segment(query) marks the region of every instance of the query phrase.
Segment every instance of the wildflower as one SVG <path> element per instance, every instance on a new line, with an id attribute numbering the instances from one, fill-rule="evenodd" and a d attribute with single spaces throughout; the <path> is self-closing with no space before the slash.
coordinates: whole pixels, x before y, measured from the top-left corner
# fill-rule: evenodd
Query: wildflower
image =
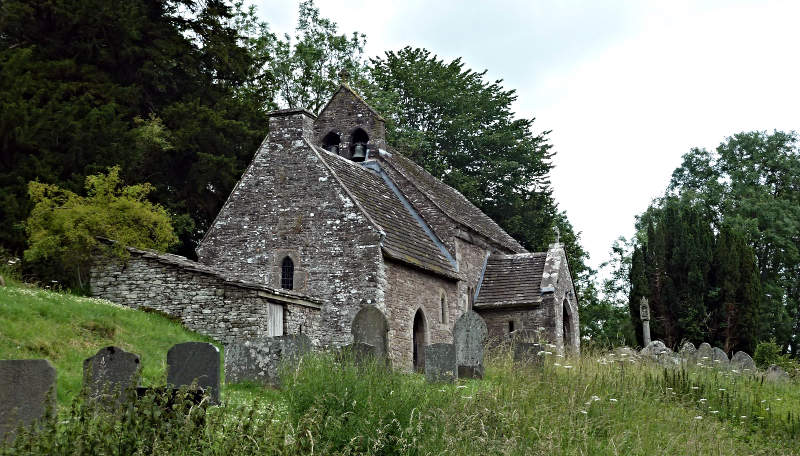
<path id="1" fill-rule="evenodd" d="M 466 385 L 458 385 L 457 388 L 466 388 Z"/>
<path id="2" fill-rule="evenodd" d="M 470 396 L 460 396 L 464 399 L 468 399 L 470 400 L 473 398 Z"/>
<path id="3" fill-rule="evenodd" d="M 710 413 L 714 414 L 718 414 L 720 412 L 717 410 L 711 410 Z"/>
<path id="4" fill-rule="evenodd" d="M 574 366 L 568 365 L 564 366 L 566 369 L 570 369 Z"/>
<path id="5" fill-rule="evenodd" d="M 696 390 L 697 390 L 700 388 L 696 386 L 692 386 L 691 389 Z"/>
<path id="6" fill-rule="evenodd" d="M 744 419 L 748 418 L 746 417 L 748 416 L 743 415 L 739 418 Z"/>
<path id="7" fill-rule="evenodd" d="M 697 420 L 701 420 L 702 418 L 702 416 L 696 416 L 695 419 Z"/>
<path id="8" fill-rule="evenodd" d="M 719 391 L 726 391 L 726 389 L 724 388 L 719 388 Z"/>
<path id="9" fill-rule="evenodd" d="M 777 401 L 781 401 L 783 399 L 779 398 L 776 398 Z"/>
<path id="10" fill-rule="evenodd" d="M 767 400 L 762 400 L 761 403 L 765 403 L 766 401 Z"/>
<path id="11" fill-rule="evenodd" d="M 704 398 L 700 398 L 702 399 L 699 399 L 699 402 L 703 403 L 707 401 L 708 400 Z"/>
<path id="12" fill-rule="evenodd" d="M 588 415 L 588 412 L 583 410 L 581 410 L 581 413 L 586 415 L 587 413 Z"/>
<path id="13" fill-rule="evenodd" d="M 554 363 L 555 366 L 560 366 L 562 365 L 558 363 Z"/>
<path id="14" fill-rule="evenodd" d="M 614 402 L 618 402 L 618 399 L 612 398 L 610 398 L 609 401 Z"/>

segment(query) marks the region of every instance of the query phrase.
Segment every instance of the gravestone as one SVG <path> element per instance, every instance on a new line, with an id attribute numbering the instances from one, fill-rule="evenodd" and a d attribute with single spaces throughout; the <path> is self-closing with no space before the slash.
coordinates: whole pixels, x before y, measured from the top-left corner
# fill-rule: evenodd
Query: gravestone
<path id="1" fill-rule="evenodd" d="M 537 365 L 543 364 L 545 356 L 544 347 L 540 344 L 532 343 L 528 342 L 516 341 L 513 345 L 514 361 L 518 363 Z"/>
<path id="2" fill-rule="evenodd" d="M 214 405 L 219 403 L 220 378 L 220 356 L 219 349 L 211 343 L 195 342 L 179 343 L 170 348 L 167 354 L 167 383 L 177 388 L 194 384 L 208 393 L 210 392 L 211 401 Z"/>
<path id="3" fill-rule="evenodd" d="M 27 360 L 0 360 L 0 443 L 8 436 L 11 440 L 14 431 L 20 422 L 27 426 L 43 417 L 47 406 L 54 412 L 56 404 L 56 371 L 46 359 L 29 359 Z"/>
<path id="4" fill-rule="evenodd" d="M 226 346 L 226 354 L 225 371 L 226 383 L 235 383 L 247 381 L 270 386 L 280 386 L 280 368 L 282 363 L 296 363 L 303 355 L 311 350 L 311 342 L 307 335 L 301 334 L 259 338 L 234 342 Z"/>
<path id="5" fill-rule="evenodd" d="M 459 378 L 473 378 L 482 379 L 484 371 L 483 363 L 485 344 L 488 337 L 488 329 L 483 319 L 475 311 L 468 311 L 462 315 L 454 325 L 453 334 Z"/>
<path id="6" fill-rule="evenodd" d="M 679 355 L 682 359 L 687 360 L 692 358 L 697 350 L 692 342 L 686 341 L 681 347 L 679 351 Z"/>
<path id="7" fill-rule="evenodd" d="M 713 363 L 713 349 L 707 342 L 703 342 L 697 349 L 691 359 L 692 364 L 699 364 L 705 366 L 711 366 Z"/>
<path id="8" fill-rule="evenodd" d="M 456 352 L 454 344 L 439 343 L 425 346 L 425 374 L 427 382 L 452 382 L 456 380 L 457 376 Z"/>
<path id="9" fill-rule="evenodd" d="M 120 402 L 126 402 L 125 390 L 130 387 L 138 386 L 141 367 L 140 357 L 134 353 L 130 353 L 118 347 L 110 346 L 101 349 L 93 356 L 83 361 L 84 382 L 88 384 L 91 399 L 97 399 L 102 397 L 115 398 Z"/>
<path id="10" fill-rule="evenodd" d="M 366 305 L 360 309 L 354 318 L 351 328 L 354 343 L 361 343 L 368 344 L 375 347 L 375 355 L 388 359 L 388 335 L 389 327 L 387 319 L 381 311 L 372 305 Z"/>
<path id="11" fill-rule="evenodd" d="M 717 347 L 713 347 L 712 352 L 712 366 L 717 369 L 728 369 L 730 362 L 728 357 L 726 353 L 721 349 Z"/>
<path id="12" fill-rule="evenodd" d="M 355 343 L 343 346 L 339 353 L 340 360 L 345 358 L 351 361 L 358 366 L 362 366 L 373 362 L 377 360 L 381 360 L 385 359 L 377 348 L 372 345 L 360 342 L 353 342 Z"/>
<path id="13" fill-rule="evenodd" d="M 735 353 L 730 362 L 731 368 L 738 370 L 741 372 L 746 372 L 755 373 L 757 369 L 753 359 L 746 353 L 742 351 L 739 351 Z"/>
<path id="14" fill-rule="evenodd" d="M 769 366 L 764 375 L 766 379 L 776 382 L 782 381 L 786 381 L 790 380 L 790 375 L 779 366 L 775 364 Z"/>
<path id="15" fill-rule="evenodd" d="M 512 343 L 519 342 L 532 343 L 536 344 L 539 343 L 539 332 L 535 330 L 531 329 L 520 329 L 511 333 L 510 335 Z"/>

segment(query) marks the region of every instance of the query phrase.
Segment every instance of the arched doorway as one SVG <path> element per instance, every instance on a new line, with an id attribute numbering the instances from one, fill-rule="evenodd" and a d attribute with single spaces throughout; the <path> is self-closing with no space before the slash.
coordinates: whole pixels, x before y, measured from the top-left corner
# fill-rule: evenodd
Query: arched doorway
<path id="1" fill-rule="evenodd" d="M 571 313 L 570 314 L 569 298 L 566 296 L 563 302 L 563 307 L 562 311 L 563 319 L 562 323 L 563 327 L 563 342 L 565 351 L 569 351 L 574 348 L 573 339 L 573 319 Z"/>
<path id="2" fill-rule="evenodd" d="M 427 334 L 425 317 L 422 309 L 418 309 L 414 317 L 413 326 L 412 344 L 413 354 L 413 367 L 415 371 L 424 371 L 424 347 L 427 341 Z"/>

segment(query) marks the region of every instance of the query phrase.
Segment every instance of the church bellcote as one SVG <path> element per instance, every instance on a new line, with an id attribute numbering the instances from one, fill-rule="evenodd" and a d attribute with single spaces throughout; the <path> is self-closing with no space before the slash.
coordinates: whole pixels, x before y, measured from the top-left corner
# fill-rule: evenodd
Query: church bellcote
<path id="1" fill-rule="evenodd" d="M 356 93 L 346 83 L 342 83 L 339 88 L 317 117 L 313 124 L 312 143 L 330 152 L 351 160 L 358 162 L 368 159 L 371 151 L 375 151 L 386 148 L 385 131 L 385 119 L 372 108 Z"/>

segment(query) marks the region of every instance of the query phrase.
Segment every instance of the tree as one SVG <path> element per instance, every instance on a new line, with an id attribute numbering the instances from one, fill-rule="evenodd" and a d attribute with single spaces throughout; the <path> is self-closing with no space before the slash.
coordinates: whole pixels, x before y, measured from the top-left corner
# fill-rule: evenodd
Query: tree
<path id="1" fill-rule="evenodd" d="M 797 353 L 800 328 L 800 228 L 800 157 L 797 134 L 774 131 L 771 135 L 766 132 L 740 133 L 728 138 L 712 152 L 702 149 L 693 149 L 684 156 L 682 165 L 674 171 L 668 191 L 691 199 L 704 206 L 711 217 L 714 228 L 721 231 L 723 224 L 743 237 L 745 243 L 754 249 L 759 275 L 762 299 L 759 311 L 759 324 L 763 339 L 775 338 L 784 349 Z"/>
<path id="2" fill-rule="evenodd" d="M 222 0 L 138 0 L 110 2 L 99 0 L 8 0 L 0 6 L 0 93 L 0 189 L 0 243 L 18 253 L 25 248 L 24 222 L 34 205 L 27 195 L 27 182 L 36 180 L 79 193 L 85 177 L 118 164 L 127 182 L 150 182 L 154 188 L 151 197 L 175 214 L 176 228 L 184 241 L 181 253 L 191 254 L 194 244 L 207 228 L 267 131 L 263 99 L 243 95 L 239 90 L 257 76 L 255 64 L 236 29 L 231 26 L 234 11 Z M 162 138 L 162 142 L 146 140 L 154 134 Z"/>
<path id="3" fill-rule="evenodd" d="M 571 271 L 578 278 L 577 288 L 582 300 L 583 287 L 593 272 L 585 263 L 588 255 L 579 244 L 580 233 L 576 233 L 564 212 L 559 212 L 553 197 L 549 179 L 553 154 L 545 132 L 534 134 L 532 130 L 534 119 L 517 119 L 510 108 L 516 97 L 514 90 L 504 90 L 500 81 L 485 82 L 486 71 L 476 72 L 465 68 L 460 58 L 447 63 L 424 49 L 407 47 L 397 52 L 386 52 L 384 57 L 371 59 L 369 66 L 369 81 L 355 81 L 368 102 L 386 117 L 387 123 L 387 140 L 389 144 L 461 193 L 497 223 L 528 250 L 537 251 L 545 250 L 555 239 L 553 227 L 558 227 L 569 258 Z M 593 293 L 595 288 L 585 287 L 586 293 Z"/>
<path id="4" fill-rule="evenodd" d="M 329 19 L 321 17 L 319 9 L 315 7 L 313 0 L 306 0 L 299 4 L 299 17 L 294 40 L 286 33 L 282 40 L 271 33 L 265 23 L 259 23 L 255 18 L 255 9 L 251 7 L 248 14 L 240 14 L 240 22 L 250 38 L 251 52 L 264 63 L 263 70 L 269 74 L 269 80 L 274 98 L 280 106 L 287 108 L 303 108 L 315 113 L 319 111 L 338 86 L 340 80 L 349 76 L 353 78 L 363 77 L 363 48 L 366 42 L 365 34 L 354 32 L 349 36 L 339 33 L 337 24 Z"/>
<path id="5" fill-rule="evenodd" d="M 172 226 L 170 217 L 163 207 L 150 202 L 145 198 L 154 189 L 148 183 L 122 187 L 119 167 L 111 167 L 107 175 L 99 174 L 86 177 L 87 197 L 82 197 L 72 192 L 53 185 L 34 182 L 29 182 L 29 196 L 35 205 L 26 223 L 29 247 L 24 253 L 26 261 L 37 262 L 53 262 L 82 288 L 85 286 L 93 252 L 99 250 L 124 255 L 123 245 L 163 251 L 177 242 Z M 113 249 L 97 241 L 97 236 L 114 239 L 117 243 Z"/>

